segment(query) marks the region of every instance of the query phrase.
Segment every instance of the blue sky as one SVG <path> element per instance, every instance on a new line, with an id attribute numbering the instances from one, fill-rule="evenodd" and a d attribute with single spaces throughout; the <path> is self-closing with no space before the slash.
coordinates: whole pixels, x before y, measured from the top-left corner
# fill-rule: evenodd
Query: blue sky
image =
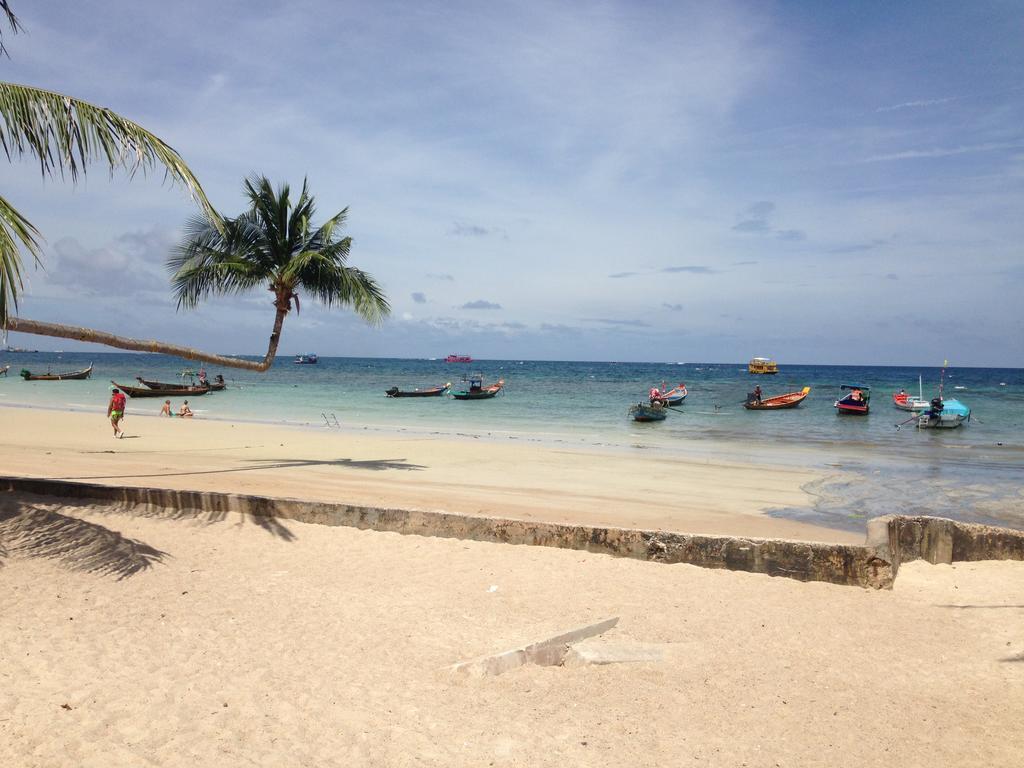
<path id="1" fill-rule="evenodd" d="M 59 90 L 115 109 L 158 133 L 184 155 L 218 209 L 231 216 L 242 211 L 241 182 L 252 171 L 298 187 L 306 176 L 324 215 L 348 206 L 353 262 L 383 282 L 395 311 L 384 327 L 370 328 L 343 311 L 327 312 L 308 302 L 286 321 L 281 353 L 434 357 L 457 351 L 483 358 L 685 361 L 737 361 L 764 354 L 790 363 L 1024 365 L 1024 52 L 1024 16 L 1018 3 L 733 3 L 185 2 L 173 3 L 15 3 L 28 34 L 4 37 L 12 58 L 0 62 L 3 79 Z M 82 185 L 41 180 L 28 160 L 7 167 L 3 193 L 46 235 L 46 271 L 32 272 L 20 314 L 237 353 L 263 353 L 273 316 L 268 294 L 217 301 L 195 312 L 176 313 L 161 263 L 194 209 L 185 192 L 152 178 L 128 180 L 96 166 Z M 12 335 L 11 344 L 72 350 L 71 342 Z"/>

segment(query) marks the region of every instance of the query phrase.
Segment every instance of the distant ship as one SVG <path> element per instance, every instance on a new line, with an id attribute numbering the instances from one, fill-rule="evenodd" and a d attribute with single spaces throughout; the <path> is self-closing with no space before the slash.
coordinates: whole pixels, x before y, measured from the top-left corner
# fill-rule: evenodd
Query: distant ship
<path id="1" fill-rule="evenodd" d="M 23 348 L 11 346 L 7 346 L 5 350 L 8 353 L 38 353 L 38 350 L 31 350 Z"/>
<path id="2" fill-rule="evenodd" d="M 445 363 L 469 363 L 473 362 L 473 358 L 469 355 L 449 354 L 445 359 Z"/>
<path id="3" fill-rule="evenodd" d="M 294 364 L 318 364 L 318 358 L 317 354 L 311 353 L 304 355 L 297 355 L 293 361 Z"/>

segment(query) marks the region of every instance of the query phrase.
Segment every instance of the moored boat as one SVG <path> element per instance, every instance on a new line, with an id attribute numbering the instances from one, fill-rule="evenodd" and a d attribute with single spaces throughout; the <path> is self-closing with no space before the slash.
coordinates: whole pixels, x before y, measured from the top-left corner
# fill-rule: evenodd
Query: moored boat
<path id="1" fill-rule="evenodd" d="M 802 390 L 757 400 L 753 393 L 749 394 L 747 401 L 743 404 L 746 409 L 751 410 L 775 410 L 795 408 L 805 399 L 811 390 L 811 387 L 804 387 Z"/>
<path id="2" fill-rule="evenodd" d="M 665 407 L 656 404 L 652 405 L 642 403 L 638 403 L 629 409 L 629 414 L 636 422 L 651 422 L 662 421 L 666 419 L 668 413 Z"/>
<path id="3" fill-rule="evenodd" d="M 454 390 L 450 393 L 453 398 L 459 400 L 476 400 L 493 398 L 502 390 L 505 382 L 501 378 L 494 384 L 484 386 L 482 375 L 476 375 L 464 380 L 465 389 L 461 390 Z"/>
<path id="4" fill-rule="evenodd" d="M 929 405 L 929 401 L 923 397 L 923 389 L 921 377 L 919 375 L 919 395 L 915 397 L 907 393 L 902 389 L 892 395 L 893 405 L 900 410 L 915 412 L 919 412 L 928 409 Z"/>
<path id="5" fill-rule="evenodd" d="M 145 379 L 137 376 L 135 379 L 146 387 L 150 389 L 161 391 L 171 391 L 180 389 L 186 386 L 204 386 L 210 391 L 221 391 L 225 389 L 226 385 L 222 375 L 218 374 L 213 381 L 207 381 L 200 376 L 200 385 L 193 384 L 186 385 L 179 383 L 168 383 Z M 189 371 L 185 371 L 181 376 L 194 376 L 195 374 Z"/>
<path id="6" fill-rule="evenodd" d="M 958 400 L 954 399 L 944 399 L 937 397 L 930 402 L 928 410 L 918 414 L 916 426 L 920 429 L 931 429 L 936 428 L 945 429 L 956 428 L 969 421 L 971 412 L 969 408 Z"/>
<path id="7" fill-rule="evenodd" d="M 88 379 L 91 375 L 93 368 L 92 363 L 88 368 L 78 371 L 67 372 L 54 374 L 48 371 L 46 374 L 32 374 L 28 369 L 21 369 L 20 374 L 25 381 L 48 381 L 71 380 L 81 380 Z"/>
<path id="8" fill-rule="evenodd" d="M 661 393 L 658 399 L 663 400 L 666 405 L 672 406 L 681 405 L 689 393 L 684 383 L 680 383 L 679 385 L 671 389 Z"/>
<path id="9" fill-rule="evenodd" d="M 136 398 L 157 397 L 184 396 L 200 396 L 210 392 L 209 388 L 204 386 L 179 386 L 174 388 L 164 389 L 154 389 L 147 387 L 133 387 L 120 384 L 115 381 L 111 380 L 111 383 L 130 397 Z"/>
<path id="10" fill-rule="evenodd" d="M 834 406 L 839 414 L 846 415 L 865 415 L 869 413 L 870 388 L 862 385 L 842 385 L 841 390 L 850 390 L 849 393 L 835 402 Z"/>
<path id="11" fill-rule="evenodd" d="M 386 396 L 390 398 L 412 398 L 435 397 L 440 396 L 449 391 L 451 384 L 447 383 L 446 385 L 431 388 L 407 390 L 401 390 L 397 387 L 393 387 L 385 392 Z"/>

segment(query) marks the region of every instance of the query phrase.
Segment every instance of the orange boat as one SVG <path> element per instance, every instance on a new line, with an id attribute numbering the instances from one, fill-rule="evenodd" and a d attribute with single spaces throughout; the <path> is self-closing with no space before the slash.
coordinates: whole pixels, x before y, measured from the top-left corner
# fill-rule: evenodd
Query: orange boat
<path id="1" fill-rule="evenodd" d="M 754 400 L 753 395 L 748 395 L 748 400 L 743 404 L 746 409 L 751 410 L 773 410 L 795 408 L 805 399 L 811 390 L 811 387 L 805 387 L 800 391 L 761 399 L 760 402 Z"/>

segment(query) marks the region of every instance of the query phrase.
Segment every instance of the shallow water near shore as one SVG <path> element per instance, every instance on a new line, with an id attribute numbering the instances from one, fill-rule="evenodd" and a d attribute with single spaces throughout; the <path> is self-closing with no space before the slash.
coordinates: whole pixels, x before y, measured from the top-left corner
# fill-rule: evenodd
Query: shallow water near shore
<path id="1" fill-rule="evenodd" d="M 482 361 L 469 365 L 447 364 L 440 360 L 321 358 L 319 365 L 297 365 L 281 357 L 267 374 L 209 369 L 210 376 L 223 372 L 229 387 L 223 392 L 188 398 L 196 417 L 284 424 L 314 429 L 359 429 L 497 440 L 529 441 L 576 448 L 648 452 L 653 461 L 672 454 L 705 455 L 709 458 L 809 466 L 827 471 L 827 479 L 809 489 L 816 500 L 811 508 L 771 512 L 834 527 L 862 530 L 865 518 L 895 512 L 936 515 L 1024 528 L 1021 481 L 1024 471 L 1024 370 L 955 368 L 946 371 L 943 394 L 963 400 L 973 411 L 970 424 L 955 430 L 918 431 L 911 426 L 895 428 L 910 415 L 891 406 L 890 393 L 901 388 L 916 393 L 919 374 L 927 397 L 936 395 L 941 370 L 911 367 L 781 366 L 777 376 L 750 376 L 743 364 L 615 363 L 524 361 Z M 158 355 L 107 353 L 0 353 L 0 366 L 11 364 L 9 377 L 0 379 L 0 404 L 100 412 L 105 410 L 111 380 L 135 386 L 135 376 L 178 382 L 182 361 Z M 448 398 L 390 399 L 383 392 L 394 385 L 404 389 L 460 383 L 463 375 L 480 370 L 488 380 L 505 378 L 506 390 L 492 401 L 462 402 Z M 627 408 L 662 383 L 686 383 L 691 393 L 683 406 L 663 423 L 639 424 L 627 418 Z M 740 404 L 757 383 L 768 396 L 812 386 L 811 394 L 797 410 L 748 413 Z M 838 416 L 832 405 L 844 383 L 871 386 L 873 411 L 866 417 Z M 85 381 L 25 382 L 16 374 L 24 367 L 35 372 L 76 370 L 94 364 L 93 378 Z M 157 414 L 164 398 L 129 400 L 128 413 Z M 184 398 L 173 397 L 175 410 Z"/>

